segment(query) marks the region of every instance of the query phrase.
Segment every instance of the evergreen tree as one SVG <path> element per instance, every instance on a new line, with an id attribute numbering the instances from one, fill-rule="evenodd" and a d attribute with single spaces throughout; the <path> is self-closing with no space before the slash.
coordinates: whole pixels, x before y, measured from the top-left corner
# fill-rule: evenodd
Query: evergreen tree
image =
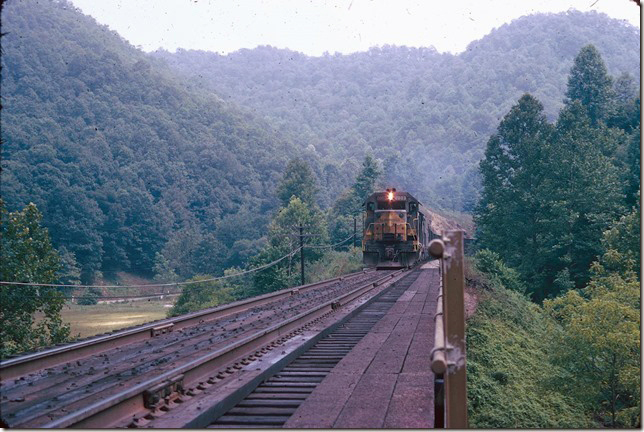
<path id="1" fill-rule="evenodd" d="M 554 140 L 548 159 L 547 174 L 542 187 L 548 202 L 544 257 L 551 267 L 545 272 L 547 279 L 541 286 L 544 291 L 538 294 L 538 298 L 543 298 L 557 294 L 562 288 L 552 285 L 557 276 L 568 272 L 575 286 L 581 288 L 589 281 L 589 266 L 602 251 L 600 240 L 603 232 L 622 212 L 622 197 L 617 171 L 610 158 L 602 153 L 602 141 L 608 139 L 604 128 L 593 128 L 585 107 L 578 100 L 570 103 L 563 109 L 557 122 Z"/>
<path id="2" fill-rule="evenodd" d="M 363 162 L 361 171 L 356 177 L 353 186 L 345 190 L 338 197 L 330 210 L 329 225 L 329 236 L 333 244 L 339 242 L 350 236 L 353 232 L 353 223 L 355 217 L 357 220 L 357 236 L 360 240 L 362 230 L 361 223 L 361 215 L 363 211 L 362 205 L 367 197 L 375 191 L 376 184 L 383 173 L 378 161 L 374 159 L 371 155 L 367 155 Z M 347 246 L 351 245 L 350 241 Z"/>
<path id="3" fill-rule="evenodd" d="M 630 207 L 638 204 L 641 194 L 641 173 L 640 169 L 641 163 L 641 131 L 639 127 L 634 130 L 634 131 L 627 144 L 627 159 L 626 168 L 624 171 L 627 177 L 625 183 L 626 205 Z"/>
<path id="4" fill-rule="evenodd" d="M 317 188 L 315 178 L 308 164 L 303 160 L 299 158 L 295 158 L 290 161 L 287 166 L 284 174 L 277 189 L 277 195 L 281 202 L 283 207 L 287 207 L 292 197 L 296 197 L 311 207 L 316 204 L 316 198 Z"/>
<path id="5" fill-rule="evenodd" d="M 518 269 L 526 279 L 533 281 L 540 272 L 541 232 L 543 228 L 543 204 L 544 198 L 541 187 L 545 173 L 545 162 L 547 154 L 547 148 L 552 132 L 552 126 L 547 122 L 541 103 L 531 95 L 525 94 L 503 119 L 496 132 L 488 142 L 484 160 L 480 163 L 483 191 L 475 214 L 480 244 L 499 254 L 510 266 Z"/>
<path id="6" fill-rule="evenodd" d="M 611 115 L 613 109 L 614 93 L 612 86 L 612 78 L 609 76 L 605 65 L 598 50 L 592 45 L 587 45 L 581 49 L 575 60 L 569 76 L 566 95 L 568 102 L 579 101 L 586 109 L 592 125 L 596 125 L 598 122 L 607 118 Z"/>
<path id="7" fill-rule="evenodd" d="M 369 195 L 373 193 L 376 185 L 376 181 L 382 176 L 382 170 L 377 160 L 374 159 L 371 155 L 367 155 L 363 162 L 361 172 L 357 177 L 353 187 L 356 196 L 359 200 L 361 205 Z"/>

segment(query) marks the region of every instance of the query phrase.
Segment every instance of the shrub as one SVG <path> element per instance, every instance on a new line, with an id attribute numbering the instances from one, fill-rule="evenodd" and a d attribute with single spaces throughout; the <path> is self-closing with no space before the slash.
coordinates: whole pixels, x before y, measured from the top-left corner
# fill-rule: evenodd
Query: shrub
<path id="1" fill-rule="evenodd" d="M 93 305 L 97 304 L 99 298 L 101 297 L 102 293 L 99 288 L 90 287 L 79 297 L 78 302 L 79 305 Z"/>
<path id="2" fill-rule="evenodd" d="M 470 272 L 475 284 L 487 285 L 488 289 L 481 293 L 477 313 L 467 322 L 467 369 L 468 407 L 470 427 L 479 428 L 584 428 L 592 426 L 579 403 L 553 385 L 554 378 L 565 375 L 565 371 L 550 361 L 552 321 L 543 313 L 541 307 L 531 302 L 516 289 L 519 284 L 512 270 L 507 267 L 490 251 L 482 251 L 477 254 L 476 272 Z M 512 290 L 506 288 L 503 280 L 514 286 Z"/>

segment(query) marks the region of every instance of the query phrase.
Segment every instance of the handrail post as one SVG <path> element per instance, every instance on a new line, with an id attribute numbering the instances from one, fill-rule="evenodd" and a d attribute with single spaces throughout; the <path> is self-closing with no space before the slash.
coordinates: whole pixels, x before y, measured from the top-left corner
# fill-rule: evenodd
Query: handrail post
<path id="1" fill-rule="evenodd" d="M 467 408 L 466 364 L 465 323 L 464 298 L 464 246 L 462 229 L 446 232 L 445 239 L 445 250 L 441 263 L 443 267 L 443 307 L 448 369 L 445 375 L 445 402 L 446 409 L 445 418 L 447 428 L 463 429 L 468 427 Z"/>

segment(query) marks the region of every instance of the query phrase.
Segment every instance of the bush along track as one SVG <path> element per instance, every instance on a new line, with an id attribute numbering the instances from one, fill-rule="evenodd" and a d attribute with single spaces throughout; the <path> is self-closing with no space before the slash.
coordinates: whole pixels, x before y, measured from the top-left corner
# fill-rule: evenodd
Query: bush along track
<path id="1" fill-rule="evenodd" d="M 468 405 L 470 426 L 476 428 L 585 428 L 594 426 L 584 414 L 584 410 L 577 401 L 564 394 L 555 386 L 556 378 L 564 372 L 550 360 L 552 322 L 543 312 L 542 307 L 530 302 L 522 293 L 507 288 L 502 281 L 513 281 L 511 270 L 502 265 L 496 265 L 494 257 L 478 254 L 469 267 L 467 278 L 469 286 L 477 291 L 479 302 L 476 312 L 467 322 L 467 333 L 468 357 L 467 361 L 468 393 Z"/>

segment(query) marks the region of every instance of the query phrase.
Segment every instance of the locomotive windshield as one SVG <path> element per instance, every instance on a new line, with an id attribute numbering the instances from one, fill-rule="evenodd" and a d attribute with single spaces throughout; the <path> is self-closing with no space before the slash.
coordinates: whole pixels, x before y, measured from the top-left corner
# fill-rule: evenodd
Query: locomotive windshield
<path id="1" fill-rule="evenodd" d="M 377 209 L 380 210 L 406 210 L 406 201 L 377 201 Z"/>

